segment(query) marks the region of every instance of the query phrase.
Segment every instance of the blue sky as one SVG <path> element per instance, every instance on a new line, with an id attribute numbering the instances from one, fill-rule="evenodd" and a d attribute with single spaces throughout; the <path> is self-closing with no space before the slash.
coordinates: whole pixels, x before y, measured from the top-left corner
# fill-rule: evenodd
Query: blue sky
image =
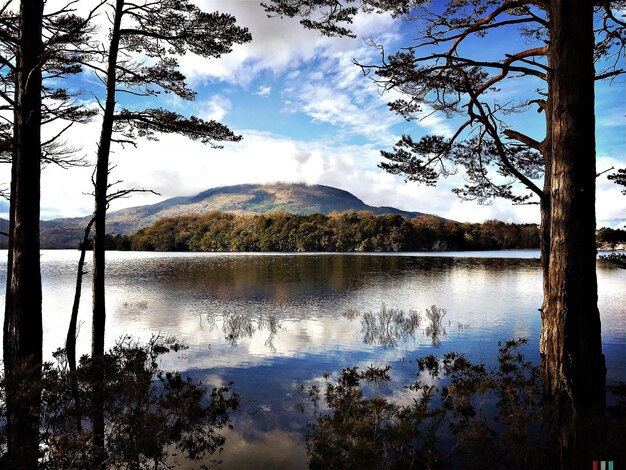
<path id="1" fill-rule="evenodd" d="M 198 0 L 197 5 L 206 10 L 234 13 L 240 24 L 249 27 L 253 37 L 251 44 L 235 47 L 234 52 L 215 61 L 189 56 L 180 57 L 181 68 L 198 94 L 196 102 L 186 102 L 171 96 L 164 96 L 143 106 L 163 106 L 181 113 L 219 119 L 245 138 L 218 151 L 174 136 L 165 136 L 157 142 L 140 142 L 137 148 L 116 149 L 111 159 L 115 166 L 111 179 L 124 181 L 123 186 L 155 189 L 162 196 L 140 195 L 116 202 L 112 209 L 150 203 L 169 197 L 194 194 L 211 187 L 241 183 L 300 182 L 331 185 L 350 191 L 370 205 L 387 205 L 409 210 L 433 213 L 456 220 L 481 221 L 491 218 L 520 222 L 538 222 L 538 206 L 512 206 L 506 201 L 496 201 L 489 207 L 459 200 L 449 189 L 464 183 L 462 174 L 443 181 L 436 188 L 403 183 L 402 179 L 385 173 L 377 168 L 381 149 L 390 149 L 403 132 L 417 137 L 432 133 L 450 135 L 456 122 L 439 115 L 423 115 L 424 120 L 408 123 L 387 110 L 386 103 L 393 96 L 385 95 L 352 64 L 352 59 L 376 64 L 378 51 L 364 41 L 371 37 L 391 50 L 410 44 L 416 24 L 382 15 L 358 16 L 353 28 L 358 38 L 324 38 L 313 32 L 304 30 L 296 20 L 268 19 L 257 1 Z M 623 78 L 610 85 L 602 83 L 597 89 L 598 171 L 615 166 L 625 166 L 625 88 Z M 90 168 L 66 170 L 49 167 L 43 172 L 42 218 L 85 215 L 91 211 Z M 626 198 L 604 176 L 598 179 L 598 224 L 617 226 L 626 216 Z M 494 34 L 467 44 L 467 54 L 498 57 L 505 51 L 526 47 L 511 31 Z M 93 161 L 100 123 L 97 118 L 93 123 L 77 127 L 67 138 L 88 159 Z M 543 118 L 534 111 L 510 118 L 515 127 L 541 139 L 543 132 Z M 538 83 L 507 80 L 495 100 L 520 99 L 527 90 L 536 88 Z M 94 77 L 86 74 L 79 85 L 88 92 L 93 89 Z M 125 105 L 140 106 L 130 101 Z"/>

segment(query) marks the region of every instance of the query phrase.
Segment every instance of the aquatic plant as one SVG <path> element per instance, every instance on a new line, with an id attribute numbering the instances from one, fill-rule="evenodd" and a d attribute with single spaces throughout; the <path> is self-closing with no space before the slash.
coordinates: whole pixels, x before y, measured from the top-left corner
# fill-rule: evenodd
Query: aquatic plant
<path id="1" fill-rule="evenodd" d="M 312 407 L 314 418 L 309 425 L 306 442 L 311 468 L 417 468 L 421 469 L 456 468 L 504 468 L 508 469 L 589 467 L 592 461 L 600 458 L 618 459 L 624 449 L 620 439 L 625 430 L 626 392 L 624 385 L 616 388 L 616 394 L 621 391 L 622 399 L 603 417 L 590 422 L 583 415 L 564 422 L 552 406 L 543 402 L 539 368 L 526 359 L 519 349 L 528 341 L 520 339 L 499 344 L 498 365 L 490 368 L 481 363 L 474 363 L 462 354 L 450 352 L 440 357 L 429 355 L 416 360 L 417 379 L 404 387 L 410 395 L 410 403 L 382 395 L 380 384 L 391 384 L 391 367 L 345 368 L 333 379 L 331 374 L 324 374 L 325 385 L 315 385 L 300 389 Z M 569 433 L 569 440 L 561 440 L 563 433 Z M 575 442 L 574 448 L 565 444 Z"/>
<path id="2" fill-rule="evenodd" d="M 432 307 L 426 309 L 425 315 L 428 322 L 428 325 L 425 330 L 425 334 L 431 337 L 433 346 L 438 347 L 441 343 L 440 337 L 448 335 L 442 321 L 448 312 L 445 308 L 439 308 L 435 305 L 430 306 Z"/>
<path id="3" fill-rule="evenodd" d="M 129 336 L 121 338 L 97 366 L 104 368 L 105 442 L 107 468 L 150 469 L 170 468 L 182 459 L 194 461 L 209 459 L 220 451 L 226 440 L 219 430 L 230 427 L 230 414 L 238 407 L 239 398 L 230 385 L 209 389 L 204 385 L 176 372 L 164 371 L 159 366 L 159 357 L 165 354 L 180 351 L 186 347 L 172 337 L 155 336 L 144 345 Z M 64 349 L 55 353 L 55 361 L 44 363 L 43 374 L 42 412 L 40 422 L 40 467 L 48 469 L 94 468 L 101 451 L 93 446 L 91 428 L 87 426 L 92 404 L 91 397 L 95 364 L 91 358 L 83 356 L 75 373 L 69 370 Z M 3 456 L 6 450 L 4 434 L 4 426 L 0 426 L 0 452 Z M 4 409 L 4 382 L 2 382 L 0 408 L 0 414 Z M 78 384 L 79 399 L 77 403 L 72 388 L 74 383 Z M 2 415 L 0 422 L 5 423 Z"/>

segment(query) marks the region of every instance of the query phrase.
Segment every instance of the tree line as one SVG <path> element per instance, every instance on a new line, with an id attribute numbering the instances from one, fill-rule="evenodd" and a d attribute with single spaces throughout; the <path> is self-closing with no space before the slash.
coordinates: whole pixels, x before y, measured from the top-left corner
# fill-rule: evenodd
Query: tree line
<path id="1" fill-rule="evenodd" d="M 622 243 L 626 243 L 626 229 L 616 229 L 605 227 L 598 229 L 596 236 L 596 240 L 598 244 L 607 245 L 614 245 Z"/>
<path id="2" fill-rule="evenodd" d="M 516 224 L 490 220 L 483 223 L 460 223 L 433 216 L 426 216 L 410 219 L 397 215 L 377 215 L 368 211 L 349 211 L 338 213 L 305 215 L 277 212 L 260 215 L 239 215 L 216 211 L 205 214 L 197 215 L 185 215 L 163 219 L 129 236 L 110 235 L 107 241 L 108 249 L 148 251 L 221 252 L 229 251 L 294 252 L 324 251 L 329 252 L 384 252 L 512 249 L 539 248 L 539 230 L 536 224 Z"/>

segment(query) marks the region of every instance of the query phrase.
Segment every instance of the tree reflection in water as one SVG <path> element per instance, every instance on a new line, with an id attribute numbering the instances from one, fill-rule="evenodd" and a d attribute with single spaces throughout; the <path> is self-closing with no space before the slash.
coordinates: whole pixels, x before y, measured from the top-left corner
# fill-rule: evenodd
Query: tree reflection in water
<path id="1" fill-rule="evenodd" d="M 397 346 L 399 342 L 415 336 L 425 319 L 427 321 L 422 332 L 431 339 L 433 346 L 438 347 L 441 343 L 441 337 L 447 335 L 443 320 L 447 313 L 446 308 L 440 308 L 434 305 L 426 309 L 424 317 L 418 310 L 411 309 L 406 312 L 400 309 L 388 308 L 383 304 L 378 311 L 361 313 L 355 308 L 346 309 L 341 315 L 351 321 L 361 317 L 361 332 L 363 336 L 363 342 L 368 345 L 377 345 L 387 348 L 392 348 Z M 264 345 L 273 352 L 277 352 L 273 341 L 281 328 L 281 320 L 278 314 L 273 312 L 256 316 L 243 312 L 232 312 L 218 314 L 206 313 L 206 320 L 210 331 L 219 327 L 220 322 L 225 339 L 232 347 L 238 346 L 240 339 L 250 338 L 257 332 L 267 331 L 268 336 Z M 468 326 L 459 323 L 459 328 L 464 329 Z"/>
<path id="2" fill-rule="evenodd" d="M 274 341 L 276 335 L 281 328 L 279 315 L 275 313 L 261 314 L 256 318 L 247 313 L 228 313 L 220 315 L 210 313 L 205 316 L 209 327 L 211 331 L 218 327 L 218 320 L 222 320 L 222 330 L 225 336 L 226 341 L 233 347 L 237 346 L 240 339 L 245 338 L 251 338 L 255 332 L 265 330 L 269 333 L 264 345 L 273 352 L 276 352 Z"/>
<path id="3" fill-rule="evenodd" d="M 158 365 L 158 358 L 163 354 L 180 351 L 185 346 L 173 339 L 158 336 L 143 345 L 129 337 L 123 338 L 103 357 L 104 379 L 107 468 L 152 469 L 163 469 L 182 464 L 181 460 L 208 460 L 222 449 L 225 441 L 219 430 L 230 427 L 230 415 L 238 406 L 240 397 L 231 390 L 231 384 L 209 390 L 201 383 L 182 377 L 179 373 L 162 371 Z M 94 385 L 94 364 L 86 355 L 82 358 L 75 374 L 69 371 L 64 351 L 60 349 L 55 355 L 56 362 L 44 363 L 41 423 L 40 428 L 41 467 L 53 469 L 78 468 L 95 468 L 98 453 L 91 443 L 91 427 L 89 422 L 91 389 Z M 0 455 L 6 452 L 4 425 L 0 429 Z M 75 382 L 78 386 L 79 396 L 78 407 L 71 388 Z M 4 398 L 3 394 L 0 412 L 4 412 Z M 4 416 L 0 416 L 0 423 L 5 423 Z"/>
<path id="4" fill-rule="evenodd" d="M 430 337 L 433 346 L 439 347 L 441 343 L 441 336 L 446 336 L 447 332 L 443 324 L 443 320 L 447 313 L 446 309 L 434 305 L 426 309 L 424 318 L 418 310 L 411 309 L 406 312 L 400 309 L 388 308 L 383 304 L 379 310 L 375 312 L 370 311 L 362 314 L 356 309 L 350 308 L 343 312 L 343 316 L 351 321 L 361 316 L 361 331 L 364 343 L 368 345 L 377 345 L 387 348 L 392 348 L 397 346 L 399 342 L 415 336 L 416 331 L 420 328 L 423 319 L 427 320 L 424 331 L 426 336 Z M 459 324 L 459 328 L 468 326 Z"/>
<path id="5" fill-rule="evenodd" d="M 431 337 L 433 346 L 438 347 L 441 345 L 440 336 L 446 336 L 447 333 L 443 324 L 443 318 L 447 315 L 447 310 L 443 308 L 439 308 L 434 304 L 430 309 L 426 308 L 426 319 L 429 321 L 425 331 L 426 335 Z"/>
<path id="6" fill-rule="evenodd" d="M 416 310 L 411 310 L 407 313 L 401 310 L 393 309 L 388 309 L 383 304 L 379 312 L 367 312 L 362 315 L 361 323 L 364 343 L 369 345 L 376 344 L 380 345 L 386 348 L 395 347 L 398 343 L 398 341 L 414 335 L 421 322 L 421 314 Z"/>
<path id="7" fill-rule="evenodd" d="M 620 461 L 623 451 L 621 437 L 626 431 L 624 395 L 626 391 L 623 386 L 613 392 L 622 394 L 622 400 L 601 419 L 591 422 L 580 416 L 562 422 L 553 407 L 543 401 L 539 370 L 520 353 L 518 348 L 528 341 L 520 339 L 500 345 L 497 366 L 492 368 L 472 362 L 463 355 L 451 352 L 440 358 L 432 355 L 417 360 L 418 379 L 405 387 L 408 397 L 381 396 L 379 384 L 391 382 L 390 367 L 346 368 L 334 379 L 325 373 L 323 387 L 316 384 L 299 390 L 305 398 L 303 409 L 310 403 L 315 417 L 308 425 L 306 448 L 312 469 L 333 468 L 409 469 L 472 468 L 482 469 L 587 468 L 597 459 Z M 566 448 L 560 439 L 565 429 L 573 435 L 575 446 Z"/>
<path id="8" fill-rule="evenodd" d="M 351 321 L 361 316 L 361 332 L 363 336 L 363 342 L 368 345 L 379 345 L 385 348 L 392 348 L 397 346 L 399 342 L 415 336 L 416 331 L 420 329 L 423 319 L 427 321 L 423 331 L 431 339 L 433 346 L 438 347 L 441 342 L 440 337 L 448 335 L 442 321 L 447 313 L 446 309 L 435 306 L 425 309 L 425 317 L 417 310 L 404 310 L 388 308 L 383 304 L 380 310 L 361 314 L 358 309 L 352 308 L 346 309 L 341 315 Z M 281 320 L 277 312 L 266 313 L 255 316 L 245 312 L 230 312 L 217 314 L 209 313 L 205 315 L 209 330 L 217 329 L 220 323 L 226 341 L 233 347 L 238 346 L 240 339 L 251 338 L 257 332 L 267 331 L 268 336 L 264 344 L 271 352 L 276 352 L 274 341 L 277 334 L 281 328 Z"/>

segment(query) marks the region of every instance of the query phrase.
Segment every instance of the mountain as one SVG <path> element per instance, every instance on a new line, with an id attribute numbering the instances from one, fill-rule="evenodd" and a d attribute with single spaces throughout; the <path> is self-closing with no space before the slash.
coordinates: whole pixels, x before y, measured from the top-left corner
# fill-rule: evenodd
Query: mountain
<path id="1" fill-rule="evenodd" d="M 213 188 L 193 196 L 171 198 L 152 205 L 139 206 L 111 212 L 107 218 L 107 233 L 128 234 L 147 226 L 162 218 L 190 214 L 206 213 L 214 210 L 239 214 L 260 214 L 275 211 L 284 211 L 302 215 L 321 213 L 327 215 L 334 211 L 342 212 L 348 210 L 371 211 L 377 214 L 396 214 L 412 218 L 427 214 L 405 211 L 390 207 L 371 207 L 349 192 L 329 186 L 281 183 L 264 185 L 246 184 Z M 82 237 L 83 230 L 89 220 L 89 216 L 77 218 L 62 218 L 41 222 L 42 247 L 54 248 L 69 247 L 74 248 Z"/>

